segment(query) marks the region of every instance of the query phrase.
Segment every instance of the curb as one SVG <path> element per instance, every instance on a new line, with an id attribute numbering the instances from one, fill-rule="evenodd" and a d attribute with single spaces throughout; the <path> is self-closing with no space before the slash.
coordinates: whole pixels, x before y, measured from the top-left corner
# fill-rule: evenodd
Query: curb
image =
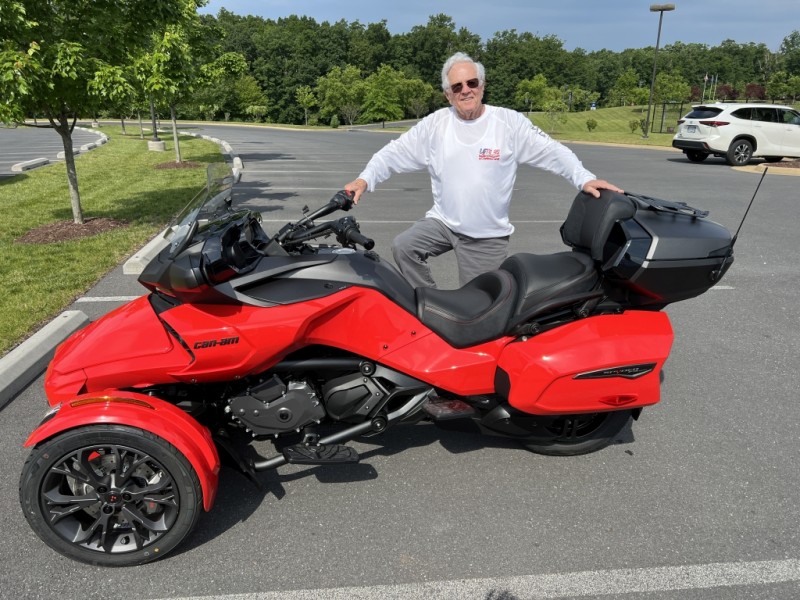
<path id="1" fill-rule="evenodd" d="M 143 271 L 146 265 L 162 250 L 170 244 L 169 240 L 165 236 L 171 231 L 171 227 L 167 227 L 156 236 L 142 248 L 128 259 L 123 265 L 123 274 L 128 275 L 140 275 Z"/>
<path id="2" fill-rule="evenodd" d="M 29 170 L 43 166 L 49 164 L 49 159 L 42 157 L 18 163 L 12 165 L 11 170 L 13 172 L 21 172 Z"/>
<path id="3" fill-rule="evenodd" d="M 0 409 L 29 385 L 32 380 L 44 371 L 55 351 L 56 346 L 65 340 L 68 336 L 89 323 L 87 315 L 80 311 L 65 311 L 6 355 L 0 361 Z"/>

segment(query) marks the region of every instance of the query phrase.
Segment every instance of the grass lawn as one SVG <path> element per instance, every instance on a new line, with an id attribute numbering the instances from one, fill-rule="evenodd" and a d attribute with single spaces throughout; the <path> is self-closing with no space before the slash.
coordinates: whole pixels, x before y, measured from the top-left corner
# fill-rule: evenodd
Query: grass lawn
<path id="1" fill-rule="evenodd" d="M 593 111 L 574 112 L 565 114 L 566 122 L 551 122 L 547 115 L 543 113 L 533 112 L 530 116 L 534 123 L 553 137 L 562 141 L 580 141 L 591 142 L 659 146 L 670 147 L 674 133 L 651 133 L 646 140 L 639 129 L 632 133 L 629 125 L 630 121 L 639 121 L 646 118 L 647 107 L 636 106 L 634 107 L 618 107 L 601 109 Z M 593 131 L 589 131 L 586 124 L 589 119 L 596 121 L 598 126 Z M 665 122 L 665 126 L 676 127 L 675 119 L 671 122 Z"/>
<path id="2" fill-rule="evenodd" d="M 125 222 L 126 226 L 77 240 L 51 243 L 23 243 L 18 240 L 31 229 L 72 218 L 65 166 L 63 162 L 0 181 L 0 205 L 4 214 L 0 224 L 0 276 L 4 289 L 0 299 L 0 355 L 6 352 L 62 310 L 94 284 L 97 280 L 146 243 L 205 185 L 205 167 L 210 162 L 219 162 L 224 160 L 216 144 L 187 136 L 181 136 L 182 159 L 200 164 L 197 168 L 157 169 L 154 165 L 176 160 L 171 136 L 165 136 L 167 152 L 148 152 L 147 141 L 133 135 L 123 136 L 119 127 L 105 127 L 101 130 L 109 135 L 110 143 L 75 158 L 84 219 L 107 218 Z"/>

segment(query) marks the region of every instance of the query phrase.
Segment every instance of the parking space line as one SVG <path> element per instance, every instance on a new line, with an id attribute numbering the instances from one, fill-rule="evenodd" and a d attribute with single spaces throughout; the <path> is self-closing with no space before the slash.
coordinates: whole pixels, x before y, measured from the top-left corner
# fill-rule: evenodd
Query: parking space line
<path id="1" fill-rule="evenodd" d="M 614 596 L 622 594 L 663 592 L 777 584 L 800 581 L 800 559 L 718 563 L 669 567 L 600 570 L 501 578 L 470 579 L 406 584 L 323 589 L 291 590 L 230 595 L 202 596 L 202 600 L 281 600 L 289 597 L 295 600 L 370 600 L 375 599 L 396 600 L 417 598 L 421 600 L 449 600 L 453 598 L 466 598 L 475 599 L 491 597 L 554 599 L 587 596 Z M 171 600 L 201 600 L 201 597 L 184 597 Z"/>

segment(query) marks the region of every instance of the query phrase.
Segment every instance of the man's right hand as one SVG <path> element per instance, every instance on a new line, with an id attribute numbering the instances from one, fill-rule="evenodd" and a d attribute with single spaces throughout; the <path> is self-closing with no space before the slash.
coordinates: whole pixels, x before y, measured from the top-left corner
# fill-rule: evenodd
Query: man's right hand
<path id="1" fill-rule="evenodd" d="M 357 204 L 362 194 L 367 190 L 368 186 L 367 182 L 364 180 L 359 178 L 345 185 L 343 189 L 346 191 L 353 193 L 353 202 Z"/>

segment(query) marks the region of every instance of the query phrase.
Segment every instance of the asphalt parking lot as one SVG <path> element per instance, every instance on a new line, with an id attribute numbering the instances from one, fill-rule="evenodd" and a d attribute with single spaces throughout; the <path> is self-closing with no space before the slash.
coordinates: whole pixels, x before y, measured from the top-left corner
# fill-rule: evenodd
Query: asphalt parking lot
<path id="1" fill-rule="evenodd" d="M 163 560 L 137 568 L 110 570 L 79 565 L 49 550 L 27 527 L 17 501 L 18 477 L 28 451 L 20 447 L 47 407 L 40 378 L 0 411 L 0 446 L 10 475 L 0 484 L 0 520 L 5 523 L 7 543 L 0 546 L 0 598 L 100 598 L 269 600 L 283 598 L 444 598 L 526 600 L 530 598 L 759 599 L 800 597 L 800 538 L 797 531 L 800 445 L 800 406 L 797 402 L 797 358 L 800 354 L 800 318 L 795 308 L 800 275 L 796 262 L 797 178 L 771 174 L 766 178 L 737 243 L 734 265 L 719 285 L 701 297 L 668 307 L 676 338 L 665 372 L 661 403 L 647 410 L 618 444 L 586 457 L 556 458 L 530 454 L 510 442 L 459 432 L 444 432 L 428 424 L 403 427 L 355 443 L 363 462 L 343 467 L 287 467 L 259 475 L 260 490 L 233 471 L 224 471 L 216 505 L 179 549 Z M 320 206 L 357 174 L 368 159 L 393 134 L 358 131 L 286 131 L 219 126 L 202 131 L 230 142 L 246 166 L 234 202 L 261 210 L 267 230 L 299 217 L 304 206 Z M 711 219 L 736 229 L 759 179 L 756 174 L 729 169 L 720 159 L 692 165 L 679 152 L 573 145 L 589 170 L 629 190 L 688 203 L 711 211 Z M 558 232 L 575 191 L 557 176 L 521 168 L 514 197 L 512 250 L 545 253 L 563 249 Z M 424 213 L 431 201 L 426 174 L 396 176 L 365 197 L 352 214 L 387 259 L 391 238 Z M 71 307 L 95 318 L 144 290 L 119 267 Z M 433 266 L 442 287 L 456 287 L 454 264 L 447 257 Z"/>
<path id="2" fill-rule="evenodd" d="M 15 164 L 41 158 L 46 158 L 52 163 L 61 161 L 57 155 L 65 150 L 60 135 L 52 129 L 33 127 L 21 127 L 11 128 L 0 126 L 0 177 L 7 177 L 12 175 L 11 167 Z M 86 144 L 95 143 L 100 135 L 98 132 L 76 128 L 73 132 L 73 147 L 78 148 Z"/>

